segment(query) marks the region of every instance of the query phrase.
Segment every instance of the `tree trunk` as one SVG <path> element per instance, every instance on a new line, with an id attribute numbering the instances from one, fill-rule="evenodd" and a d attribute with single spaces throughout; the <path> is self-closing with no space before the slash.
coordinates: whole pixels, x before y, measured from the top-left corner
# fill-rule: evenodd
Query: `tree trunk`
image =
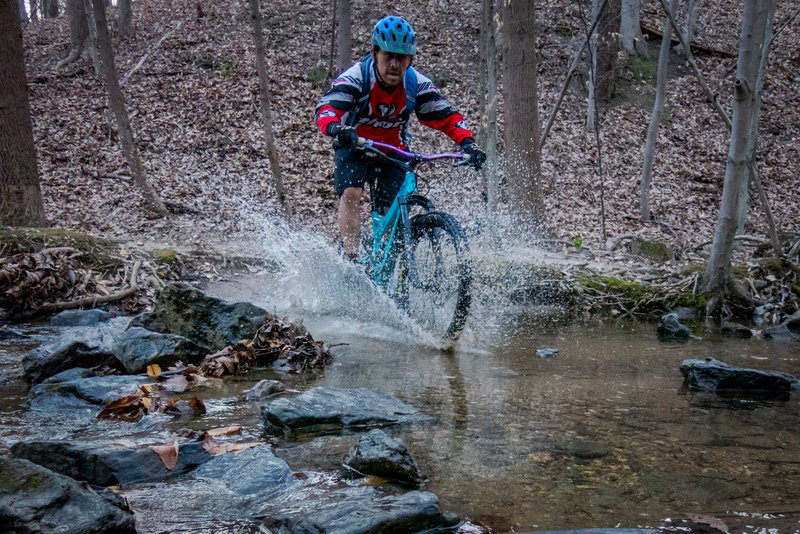
<path id="1" fill-rule="evenodd" d="M 747 151 L 748 155 L 748 161 L 755 162 L 758 138 L 758 128 L 761 98 L 768 60 L 769 48 L 772 38 L 772 22 L 775 6 L 774 0 L 766 0 L 765 4 L 769 10 L 765 32 L 765 45 L 760 52 L 758 73 L 754 93 L 754 111 L 751 120 Z M 738 198 L 737 213 L 737 233 L 743 233 L 744 227 L 749 206 L 749 172 L 743 181 Z"/>
<path id="2" fill-rule="evenodd" d="M 544 222 L 544 207 L 540 177 L 540 164 L 536 43 L 534 1 L 530 0 L 505 0 L 504 15 L 504 61 L 505 65 L 504 82 L 506 163 L 507 190 L 512 217 L 516 224 L 523 224 L 532 230 Z"/>
<path id="3" fill-rule="evenodd" d="M 57 18 L 59 14 L 58 0 L 42 0 L 42 10 L 43 18 L 49 18 L 47 19 Z"/>
<path id="4" fill-rule="evenodd" d="M 649 125 L 647 138 L 644 153 L 643 169 L 641 179 L 640 202 L 640 211 L 643 221 L 650 221 L 650 191 L 652 176 L 652 170 L 657 138 L 664 107 L 672 29 L 669 17 L 666 17 L 658 62 L 657 79 L 657 92 L 653 111 Z M 671 0 L 670 7 L 670 13 L 676 13 L 678 5 L 678 0 Z"/>
<path id="5" fill-rule="evenodd" d="M 250 6 L 252 25 L 256 51 L 256 63 L 259 79 L 259 88 L 262 117 L 262 124 L 273 180 L 273 185 L 276 191 L 281 209 L 286 220 L 289 221 L 291 215 L 284 189 L 279 159 L 275 144 L 270 101 L 269 80 L 266 68 L 264 39 L 263 38 L 261 16 L 258 0 L 249 0 Z"/>
<path id="6" fill-rule="evenodd" d="M 22 26 L 26 25 L 28 21 L 28 17 L 25 4 L 25 0 L 18 0 L 18 4 L 20 20 Z"/>
<path id="7" fill-rule="evenodd" d="M 629 55 L 644 55 L 646 51 L 644 39 L 641 29 L 640 16 L 640 0 L 621 0 L 620 25 L 620 33 L 622 49 Z"/>
<path id="8" fill-rule="evenodd" d="M 29 0 L 30 18 L 31 21 L 39 21 L 39 12 L 38 14 L 39 9 L 37 0 Z"/>
<path id="9" fill-rule="evenodd" d="M 493 222 L 496 218 L 499 195 L 499 187 L 497 145 L 498 78 L 497 61 L 497 48 L 496 39 L 497 29 L 495 21 L 496 5 L 495 0 L 484 0 L 484 4 L 488 18 L 486 26 L 486 32 L 483 47 L 486 58 L 486 78 L 487 82 L 486 103 L 486 124 L 484 137 L 487 160 L 483 168 L 485 177 L 487 201 L 487 221 L 490 226 L 490 234 L 494 233 Z"/>
<path id="10" fill-rule="evenodd" d="M 0 2 L 0 52 L 0 224 L 14 226 L 47 226 L 42 199 L 33 136 L 23 53 L 23 46 L 18 4 L 5 0 Z"/>
<path id="11" fill-rule="evenodd" d="M 93 12 L 96 28 L 98 52 L 100 56 L 103 75 L 107 87 L 110 105 L 115 117 L 122 149 L 130 168 L 132 177 L 142 193 L 145 201 L 154 214 L 160 216 L 165 216 L 167 212 L 166 208 L 146 176 L 144 167 L 141 161 L 125 106 L 124 98 L 118 80 L 112 47 L 107 25 L 105 0 L 92 0 Z"/>
<path id="12" fill-rule="evenodd" d="M 345 70 L 353 65 L 352 52 L 352 25 L 351 0 L 335 0 L 336 4 L 336 17 L 338 29 L 337 34 L 337 62 L 340 72 Z"/>
<path id="13" fill-rule="evenodd" d="M 729 289 L 732 251 L 737 222 L 736 210 L 742 184 L 746 179 L 751 135 L 754 117 L 757 113 L 756 104 L 756 92 L 760 62 L 762 55 L 760 48 L 764 45 L 769 16 L 773 11 L 774 0 L 745 0 L 743 19 L 739 44 L 739 52 L 734 92 L 732 129 L 720 208 L 720 213 L 705 276 L 704 292 L 707 298 L 709 315 L 719 315 L 723 300 L 730 294 Z"/>
<path id="14" fill-rule="evenodd" d="M 135 30 L 132 18 L 131 0 L 118 0 L 118 25 L 120 38 L 127 39 L 133 36 Z"/>
<path id="15" fill-rule="evenodd" d="M 697 12 L 702 0 L 689 0 L 686 18 L 682 34 L 685 42 L 690 45 L 695 35 L 696 30 Z"/>
<path id="16" fill-rule="evenodd" d="M 620 0 L 608 0 L 606 7 L 600 14 L 598 38 L 596 56 L 596 70 L 595 93 L 598 103 L 608 103 L 614 94 L 616 86 L 616 68 L 619 45 L 619 35 L 613 25 L 620 15 L 621 5 Z M 601 0 L 594 0 L 593 5 L 595 2 L 602 4 Z"/>
<path id="17" fill-rule="evenodd" d="M 67 57 L 57 64 L 56 70 L 61 70 L 66 66 L 79 59 L 82 53 L 89 34 L 86 11 L 84 5 L 83 0 L 67 0 L 67 6 L 66 11 L 69 22 L 70 30 L 70 50 Z"/>

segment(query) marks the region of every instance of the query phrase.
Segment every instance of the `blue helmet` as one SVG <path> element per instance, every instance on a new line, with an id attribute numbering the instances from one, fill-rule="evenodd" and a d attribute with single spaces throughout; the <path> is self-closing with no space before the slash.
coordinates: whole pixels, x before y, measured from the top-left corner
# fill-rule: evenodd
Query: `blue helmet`
<path id="1" fill-rule="evenodd" d="M 373 31 L 372 38 L 372 44 L 387 52 L 411 55 L 412 57 L 416 52 L 416 38 L 414 30 L 408 22 L 401 17 L 387 16 L 378 21 Z"/>

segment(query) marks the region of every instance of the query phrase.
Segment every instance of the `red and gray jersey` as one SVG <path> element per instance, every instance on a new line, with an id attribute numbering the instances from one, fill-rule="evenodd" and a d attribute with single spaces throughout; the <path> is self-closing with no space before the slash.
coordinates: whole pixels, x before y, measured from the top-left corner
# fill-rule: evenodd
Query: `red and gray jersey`
<path id="1" fill-rule="evenodd" d="M 371 139 L 402 148 L 401 130 L 408 122 L 411 110 L 406 110 L 406 91 L 403 83 L 389 94 L 377 82 L 372 61 L 368 102 L 360 111 L 358 102 L 362 95 L 363 82 L 361 63 L 357 62 L 338 77 L 316 106 L 315 116 L 318 127 L 322 133 L 326 133 L 328 125 L 333 122 L 351 123 L 353 113 L 357 114 L 353 123 L 360 137 Z M 416 105 L 414 111 L 421 124 L 442 131 L 458 144 L 467 138 L 473 137 L 465 120 L 440 93 L 431 80 L 415 70 L 417 84 Z"/>

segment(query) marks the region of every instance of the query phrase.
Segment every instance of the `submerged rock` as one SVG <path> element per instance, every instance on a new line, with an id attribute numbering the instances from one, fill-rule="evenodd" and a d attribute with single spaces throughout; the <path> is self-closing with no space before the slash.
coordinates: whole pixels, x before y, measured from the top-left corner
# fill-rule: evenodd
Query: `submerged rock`
<path id="1" fill-rule="evenodd" d="M 54 409 L 65 408 L 76 403 L 87 403 L 93 405 L 101 405 L 113 400 L 129 395 L 135 394 L 140 386 L 151 381 L 146 375 L 119 375 L 97 376 L 91 370 L 80 368 L 74 368 L 60 373 L 45 380 L 31 389 L 29 393 L 29 402 L 32 407 L 38 409 Z"/>
<path id="2" fill-rule="evenodd" d="M 190 476 L 196 479 L 206 479 L 224 483 L 227 489 L 240 497 L 247 497 L 250 502 L 257 498 L 265 500 L 293 479 L 293 472 L 285 461 L 275 456 L 268 446 L 261 445 L 247 449 L 237 454 L 227 453 L 215 457 L 208 462 L 194 470 Z"/>
<path id="3" fill-rule="evenodd" d="M 106 311 L 98 309 L 93 309 L 89 310 L 65 310 L 52 317 L 50 321 L 51 326 L 67 327 L 86 326 L 96 326 L 101 323 L 106 322 L 112 318 L 112 315 Z"/>
<path id="4" fill-rule="evenodd" d="M 788 321 L 777 325 L 766 328 L 762 332 L 762 336 L 767 339 L 773 339 L 779 341 L 789 342 L 796 341 L 798 337 L 790 330 Z"/>
<path id="5" fill-rule="evenodd" d="M 751 338 L 753 334 L 752 330 L 744 326 L 737 323 L 727 322 L 722 325 L 721 329 L 721 333 L 726 336 L 738 338 L 743 339 L 747 339 Z"/>
<path id="6" fill-rule="evenodd" d="M 188 472 L 212 458 L 200 441 L 187 442 L 179 445 L 176 465 L 169 470 L 155 451 L 149 445 L 140 445 L 116 443 L 81 443 L 62 441 L 32 441 L 15 443 L 10 449 L 14 455 L 45 467 L 60 474 L 98 486 L 125 485 L 140 482 L 146 482 L 162 480 Z"/>
<path id="7" fill-rule="evenodd" d="M 408 451 L 402 439 L 398 438 L 392 438 L 382 430 L 375 429 L 360 438 L 359 442 L 350 450 L 343 464 L 351 475 L 367 476 L 371 475 L 395 481 L 405 485 L 419 485 L 424 479 L 417 464 Z"/>
<path id="8" fill-rule="evenodd" d="M 680 322 L 677 313 L 672 313 L 664 315 L 661 319 L 657 328 L 657 334 L 660 340 L 688 340 L 691 336 L 691 332 L 689 328 L 681 323 Z"/>
<path id="9" fill-rule="evenodd" d="M 256 384 L 247 394 L 247 402 L 255 402 L 264 400 L 278 393 L 285 391 L 285 387 L 281 381 L 264 379 Z"/>
<path id="10" fill-rule="evenodd" d="M 163 288 L 152 312 L 141 314 L 133 324 L 158 332 L 175 334 L 183 336 L 213 352 L 234 344 L 243 339 L 252 339 L 266 314 L 265 310 L 249 303 L 242 302 L 231 304 L 214 297 L 209 296 L 197 289 L 183 284 L 172 284 Z"/>
<path id="11" fill-rule="evenodd" d="M 420 421 L 428 418 L 419 413 L 417 409 L 393 397 L 362 388 L 352 389 L 328 389 L 319 387 L 307 391 L 296 397 L 278 399 L 262 407 L 262 418 L 267 432 L 280 433 L 288 429 L 323 430 L 347 428 L 368 428 Z"/>
<path id="12" fill-rule="evenodd" d="M 0 458 L 0 526 L 3 532 L 77 534 L 85 533 L 100 534 L 135 534 L 134 515 L 129 509 L 117 506 L 100 496 L 85 484 L 25 460 Z"/>
<path id="13" fill-rule="evenodd" d="M 283 503 L 268 503 L 262 511 L 265 526 L 279 533 L 361 534 L 382 532 L 407 533 L 454 528 L 459 522 L 457 517 L 442 512 L 436 496 L 429 492 L 413 491 L 400 495 L 387 495 L 372 486 L 346 488 L 297 502 L 288 507 Z"/>
<path id="14" fill-rule="evenodd" d="M 793 387 L 798 387 L 798 379 L 791 375 L 775 371 L 764 371 L 753 369 L 734 367 L 713 358 L 707 358 L 703 360 L 693 359 L 683 361 L 680 370 L 684 377 L 684 382 L 690 389 L 717 393 L 732 392 L 746 392 L 784 396 L 788 396 Z"/>
<path id="15" fill-rule="evenodd" d="M 208 354 L 207 349 L 199 346 L 183 336 L 155 332 L 139 327 L 131 327 L 122 334 L 112 348 L 112 352 L 129 373 L 137 373 L 145 371 L 148 365 L 157 364 L 164 366 L 171 365 L 178 361 L 186 363 L 197 363 Z"/>
<path id="16" fill-rule="evenodd" d="M 542 348 L 536 350 L 537 356 L 541 358 L 552 358 L 557 356 L 559 352 L 559 348 Z"/>
<path id="17" fill-rule="evenodd" d="M 4 325 L 0 327 L 0 340 L 15 339 L 24 339 L 30 337 L 30 336 Z"/>
<path id="18" fill-rule="evenodd" d="M 27 353 L 22 359 L 25 379 L 31 384 L 37 384 L 43 380 L 65 370 L 76 367 L 92 367 L 100 365 L 106 365 L 113 368 L 122 369 L 121 363 L 113 356 L 112 348 L 129 324 L 131 318 L 115 318 L 89 328 L 72 328 L 65 332 L 52 343 L 41 346 Z"/>

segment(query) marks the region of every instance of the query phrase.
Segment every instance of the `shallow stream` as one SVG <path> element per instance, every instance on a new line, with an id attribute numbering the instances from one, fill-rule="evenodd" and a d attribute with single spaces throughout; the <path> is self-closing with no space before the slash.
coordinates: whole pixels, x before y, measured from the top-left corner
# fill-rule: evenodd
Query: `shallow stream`
<path id="1" fill-rule="evenodd" d="M 683 359 L 713 357 L 733 365 L 782 371 L 800 376 L 799 344 L 723 338 L 708 330 L 697 331 L 703 340 L 665 344 L 657 339 L 654 325 L 627 320 L 612 322 L 562 322 L 552 312 L 495 302 L 485 294 L 477 303 L 462 341 L 446 351 L 408 321 L 345 266 L 322 273 L 314 265 L 297 272 L 261 273 L 213 283 L 207 291 L 230 300 L 245 300 L 292 317 L 302 317 L 313 336 L 330 344 L 335 358 L 331 367 L 315 377 L 282 377 L 289 387 L 300 390 L 319 385 L 333 388 L 364 387 L 401 398 L 433 418 L 427 423 L 389 430 L 403 439 L 429 480 L 424 488 L 437 494 L 443 507 L 470 521 L 490 526 L 497 532 L 569 529 L 590 527 L 685 526 L 684 521 L 697 515 L 721 518 L 736 532 L 800 532 L 800 391 L 785 401 L 759 401 L 694 394 L 683 389 L 679 367 Z M 209 413 L 186 423 L 148 417 L 137 423 L 98 421 L 91 412 L 66 411 L 51 415 L 25 409 L 26 386 L 19 380 L 21 354 L 54 332 L 45 326 L 22 325 L 32 340 L 0 343 L 0 454 L 7 455 L 9 446 L 22 438 L 76 439 L 123 438 L 155 432 L 166 440 L 181 427 L 200 429 L 242 424 L 245 438 L 263 439 L 258 411 L 244 400 L 246 391 L 260 378 L 276 376 L 270 369 L 226 381 L 224 388 L 201 391 Z M 140 532 L 237 532 L 236 511 L 221 508 L 179 512 L 185 488 L 175 492 L 176 502 L 168 503 L 169 485 L 134 487 L 123 492 L 136 510 Z M 275 441 L 275 453 L 296 470 L 335 472 L 357 435 L 330 435 Z M 559 348 L 554 358 L 538 358 L 537 348 Z"/>

